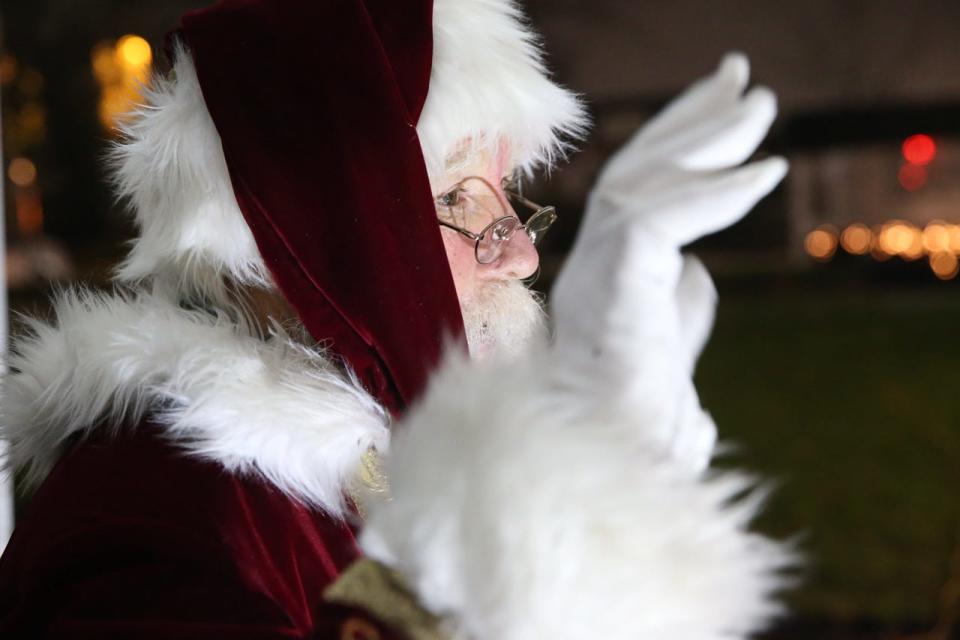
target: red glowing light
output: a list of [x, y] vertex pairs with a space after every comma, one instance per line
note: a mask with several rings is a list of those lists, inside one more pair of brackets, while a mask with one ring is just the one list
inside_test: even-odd
[[925, 167], [920, 165], [907, 163], [901, 166], [898, 175], [898, 179], [902, 187], [908, 191], [915, 191], [923, 187], [927, 180], [927, 171]]
[[937, 151], [935, 142], [930, 136], [923, 134], [909, 136], [902, 144], [902, 154], [906, 161], [912, 164], [922, 166], [929, 164], [934, 158]]

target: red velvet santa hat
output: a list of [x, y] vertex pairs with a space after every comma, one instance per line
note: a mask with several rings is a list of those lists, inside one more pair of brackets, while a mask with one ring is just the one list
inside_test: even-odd
[[240, 283], [277, 286], [298, 312], [308, 330], [356, 372], [367, 389], [395, 411], [418, 395], [446, 337], [462, 332], [462, 323], [432, 204], [428, 176], [441, 174], [446, 160], [466, 143], [478, 149], [508, 143], [515, 163], [526, 168], [553, 161], [563, 150], [563, 136], [580, 132], [585, 116], [575, 97], [548, 80], [533, 36], [512, 0], [348, 0], [342, 3], [307, 0], [227, 0], [186, 15], [171, 77], [158, 80], [129, 125], [115, 155], [119, 192], [131, 200], [141, 232], [117, 277], [125, 281], [159, 276], [202, 294], [225, 276]]

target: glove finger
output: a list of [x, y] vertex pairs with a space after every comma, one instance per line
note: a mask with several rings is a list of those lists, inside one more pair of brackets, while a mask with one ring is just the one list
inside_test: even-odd
[[688, 187], [675, 190], [657, 201], [648, 201], [643, 208], [656, 212], [656, 227], [665, 235], [681, 246], [732, 225], [740, 219], [781, 181], [787, 170], [787, 163], [783, 158], [774, 157], [738, 168], [705, 176]]
[[604, 172], [603, 189], [630, 191], [641, 176], [648, 182], [656, 181], [660, 173], [670, 172], [673, 166], [695, 171], [713, 171], [737, 165], [745, 161], [759, 146], [769, 129], [777, 113], [776, 98], [772, 91], [764, 87], [757, 87], [749, 92], [744, 99], [728, 105], [724, 111], [702, 120], [675, 135], [652, 155], [663, 159], [660, 164], [640, 167], [638, 162], [633, 165], [630, 171]]
[[717, 111], [736, 101], [743, 92], [749, 80], [750, 70], [749, 61], [744, 54], [736, 52], [726, 54], [714, 73], [697, 81], [666, 107], [642, 132], [647, 144], [654, 143], [661, 139], [670, 137], [701, 120], [709, 117]]
[[676, 289], [676, 302], [680, 324], [680, 337], [682, 341], [687, 374], [692, 375], [697, 361], [708, 339], [713, 327], [717, 300], [717, 291], [707, 270], [699, 259], [690, 255], [685, 255], [681, 274]]
[[677, 133], [694, 126], [698, 123], [711, 120], [718, 111], [724, 111], [738, 100], [749, 78], [749, 64], [744, 54], [732, 53], [726, 56], [714, 74], [697, 82], [677, 98], [649, 123], [638, 131], [611, 159], [601, 173], [598, 184], [620, 181], [634, 175], [643, 163], [660, 159], [662, 152], [669, 150], [671, 137]]
[[745, 161], [758, 147], [767, 133], [776, 116], [777, 106], [775, 94], [765, 87], [757, 87], [749, 92], [744, 99], [736, 104], [721, 117], [705, 121], [703, 126], [691, 128], [688, 132], [678, 135], [676, 142], [679, 151], [675, 156], [678, 165], [691, 170], [715, 170], [737, 165]]
[[763, 197], [776, 186], [786, 173], [787, 161], [780, 157], [773, 157], [738, 168], [708, 173], [679, 172], [675, 171], [662, 173], [654, 181], [597, 190], [591, 196], [592, 205], [588, 208], [577, 242], [593, 240], [622, 232], [625, 227], [639, 222], [678, 247], [727, 227], [739, 220]]

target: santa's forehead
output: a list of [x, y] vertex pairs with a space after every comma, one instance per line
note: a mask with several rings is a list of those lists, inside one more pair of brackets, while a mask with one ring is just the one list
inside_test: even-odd
[[500, 143], [496, 145], [477, 146], [466, 143], [456, 153], [451, 155], [446, 164], [444, 172], [430, 177], [431, 188], [434, 193], [440, 193], [465, 178], [471, 176], [478, 176], [486, 178], [496, 184], [504, 177], [511, 175], [515, 169], [515, 165], [512, 159], [509, 144], [505, 143]]

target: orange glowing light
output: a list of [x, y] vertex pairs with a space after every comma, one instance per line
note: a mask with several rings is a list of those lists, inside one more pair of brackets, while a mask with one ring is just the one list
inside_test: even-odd
[[119, 59], [127, 66], [134, 69], [139, 69], [149, 66], [152, 60], [152, 51], [150, 45], [144, 38], [134, 35], [126, 35], [119, 39], [116, 45], [116, 51]]
[[107, 86], [103, 89], [98, 109], [98, 114], [104, 126], [109, 129], [116, 126], [118, 122], [131, 107], [133, 102], [133, 96], [122, 86]]
[[947, 224], [941, 221], [932, 221], [926, 225], [923, 234], [923, 245], [927, 252], [931, 253], [950, 251], [950, 232]]
[[923, 233], [918, 229], [911, 226], [909, 229], [909, 245], [901, 252], [901, 256], [906, 260], [911, 261], [921, 258], [924, 254]]
[[929, 164], [935, 158], [937, 150], [935, 142], [929, 135], [923, 134], [917, 134], [909, 137], [902, 143], [902, 153], [904, 158], [907, 162], [915, 165], [922, 166]]
[[8, 177], [14, 184], [20, 187], [27, 187], [35, 182], [37, 175], [36, 167], [33, 162], [26, 158], [19, 157], [12, 160], [8, 169]]
[[24, 234], [29, 235], [35, 235], [42, 232], [43, 224], [43, 210], [38, 189], [24, 189], [16, 192], [15, 197], [15, 214], [19, 230]]
[[142, 86], [148, 81], [152, 60], [152, 51], [149, 44], [144, 38], [134, 35], [125, 35], [116, 42], [102, 41], [96, 44], [91, 53], [91, 63], [94, 75], [100, 86], [101, 94], [98, 112], [102, 123], [107, 130], [114, 131], [116, 127], [139, 99]]
[[869, 228], [865, 225], [860, 223], [856, 223], [847, 227], [841, 235], [840, 242], [844, 250], [853, 255], [864, 255], [870, 251], [873, 240], [873, 234]]
[[884, 224], [880, 232], [878, 243], [880, 248], [886, 253], [890, 255], [898, 255], [908, 251], [913, 243], [913, 233], [911, 225], [902, 221], [893, 220]]
[[904, 189], [911, 192], [919, 189], [925, 185], [927, 181], [927, 171], [925, 167], [917, 164], [906, 163], [902, 165], [898, 172], [898, 181]]
[[805, 238], [804, 245], [806, 251], [810, 256], [819, 261], [826, 261], [830, 259], [836, 251], [838, 242], [837, 234], [835, 229], [829, 226], [825, 225], [814, 230], [808, 233]]
[[960, 264], [956, 255], [949, 252], [938, 252], [931, 255], [929, 259], [930, 266], [935, 275], [942, 280], [949, 280], [956, 277], [960, 268]]
[[123, 81], [123, 71], [117, 63], [117, 56], [114, 46], [108, 41], [104, 41], [95, 45], [91, 53], [91, 64], [94, 76], [101, 85], [120, 83]]
[[0, 56], [0, 84], [4, 85], [4, 86], [9, 84], [16, 78], [18, 70], [18, 64], [15, 58], [7, 54]]
[[954, 253], [960, 254], [960, 226], [952, 224], [947, 226], [949, 237], [949, 250]]
[[874, 225], [871, 230], [872, 234], [872, 237], [870, 249], [870, 254], [872, 258], [878, 261], [885, 261], [890, 259], [891, 255], [884, 250], [881, 245], [881, 237], [883, 229], [883, 225]]

